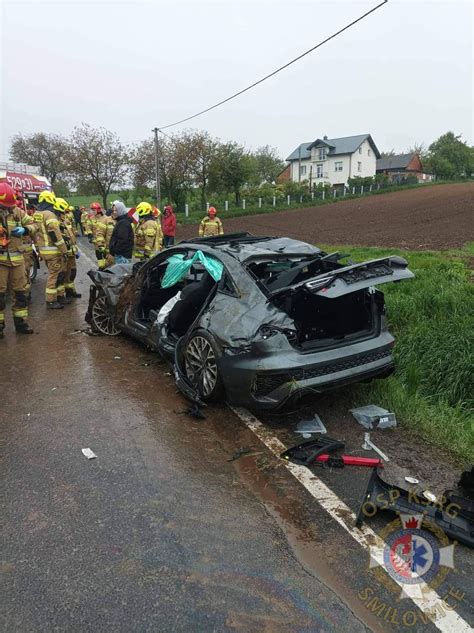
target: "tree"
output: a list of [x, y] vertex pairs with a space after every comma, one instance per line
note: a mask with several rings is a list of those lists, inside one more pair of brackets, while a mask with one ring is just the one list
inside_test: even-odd
[[222, 191], [226, 193], [234, 192], [236, 204], [240, 203], [241, 196], [240, 192], [243, 185], [247, 183], [252, 171], [252, 157], [246, 152], [244, 147], [234, 142], [225, 143], [220, 145], [210, 169], [210, 185], [214, 191]]
[[411, 154], [415, 153], [419, 155], [420, 157], [424, 157], [427, 153], [427, 149], [425, 143], [421, 142], [416, 142], [414, 145], [409, 147], [406, 153]]
[[201, 203], [201, 209], [206, 209], [207, 196], [210, 174], [212, 164], [215, 159], [220, 142], [213, 138], [206, 132], [185, 132], [182, 137], [182, 141], [185, 147], [187, 147], [189, 159], [189, 170], [194, 182], [200, 189]]
[[396, 155], [395, 151], [393, 148], [390, 150], [385, 152], [381, 152], [381, 157], [383, 158], [387, 158], [392, 157]]
[[280, 158], [276, 149], [268, 145], [257, 148], [253, 155], [255, 160], [255, 170], [259, 180], [258, 184], [264, 182], [271, 183], [275, 182], [278, 176], [283, 170], [285, 166], [285, 162]]
[[439, 178], [451, 179], [462, 177], [470, 177], [474, 171], [474, 149], [461, 140], [461, 135], [456, 135], [450, 131], [440, 137], [429, 146], [429, 151], [425, 163], [427, 167]]
[[13, 137], [10, 148], [10, 156], [14, 161], [23, 162], [40, 168], [42, 174], [48, 178], [53, 186], [59, 174], [64, 174], [67, 170], [67, 140], [59, 134], [55, 134], [35, 133], [27, 135], [23, 135], [20, 133]]
[[112, 187], [122, 185], [129, 170], [129, 153], [127, 149], [120, 141], [118, 136], [102, 127], [96, 128], [84, 123], [80, 127], [75, 127], [69, 140], [68, 162], [71, 173], [76, 182], [85, 181], [92, 181], [96, 186], [97, 192], [101, 195], [104, 209], [107, 205], [107, 197]]

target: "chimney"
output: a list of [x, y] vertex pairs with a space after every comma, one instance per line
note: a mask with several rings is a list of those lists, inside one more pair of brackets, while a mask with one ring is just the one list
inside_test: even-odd
[[328, 140], [328, 138], [326, 134], [324, 137], [323, 135], [323, 140]]

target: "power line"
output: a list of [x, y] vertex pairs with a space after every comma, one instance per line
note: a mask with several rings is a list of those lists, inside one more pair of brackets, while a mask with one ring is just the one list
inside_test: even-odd
[[195, 114], [170, 124], [158, 128], [161, 133], [163, 129], [172, 127], [191, 120], [220, 106], [255, 87], [288, 67], [322, 46], [367, 17], [388, 2], [388, 0], [382, 2], [359, 17], [298, 56], [272, 72], [241, 90], [211, 106]]

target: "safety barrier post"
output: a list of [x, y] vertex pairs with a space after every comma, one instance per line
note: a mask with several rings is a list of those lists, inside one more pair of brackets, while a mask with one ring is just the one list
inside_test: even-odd
[[325, 198], [325, 189], [323, 189], [322, 194], [322, 200], [326, 199]]
[[363, 184], [361, 187], [361, 194], [363, 194], [364, 190]]
[[346, 194], [346, 188], [344, 185], [343, 191], [343, 195], [345, 198]]
[[334, 200], [337, 196], [337, 189], [334, 189], [333, 192], [333, 194]]
[[352, 189], [352, 194], [355, 195], [355, 185]]
[[311, 194], [311, 199], [314, 200], [314, 190]]
[[244, 198], [242, 201], [242, 209], [245, 210], [246, 208], [246, 201]]
[[372, 186], [373, 188], [372, 183], [369, 188], [369, 192], [372, 192]]
[[187, 204], [185, 204], [185, 217], [189, 217], [189, 205]]
[[290, 195], [287, 195], [287, 203], [289, 207], [290, 205], [290, 199], [291, 199]]
[[258, 203], [259, 208], [263, 207], [262, 206], [262, 198], [260, 197], [259, 196]]
[[272, 203], [275, 208], [276, 205], [276, 196], [273, 196], [273, 200]]
[[229, 206], [228, 204], [228, 200], [225, 200], [225, 211], [228, 211]]
[[206, 202], [206, 211], [208, 211], [210, 206], [210, 203], [208, 202]]

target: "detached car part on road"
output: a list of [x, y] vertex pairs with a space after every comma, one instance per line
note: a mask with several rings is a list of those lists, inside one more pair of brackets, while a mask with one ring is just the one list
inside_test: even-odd
[[328, 254], [309, 244], [288, 238], [252, 236], [248, 232], [187, 241], [166, 250], [145, 263], [115, 265], [104, 271], [90, 270], [92, 283], [86, 319], [94, 330], [106, 335], [129, 334], [174, 363], [178, 387], [188, 395], [206, 401], [225, 398], [232, 403], [253, 408], [277, 409], [291, 398], [310, 392], [320, 392], [356, 382], [388, 376], [393, 370], [392, 348], [395, 341], [386, 328], [384, 295], [375, 285], [414, 277], [403, 258], [392, 256], [357, 264], [343, 265], [339, 253]]

